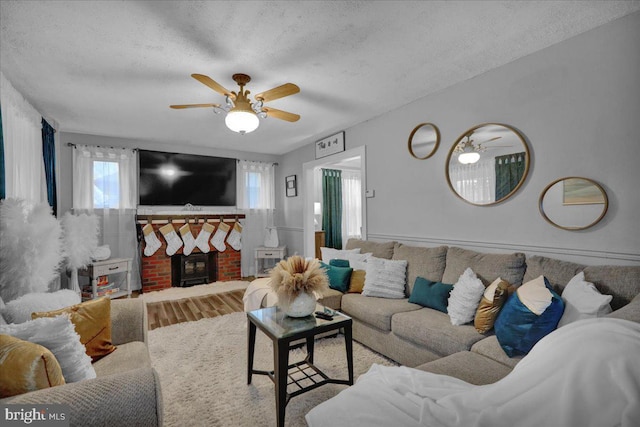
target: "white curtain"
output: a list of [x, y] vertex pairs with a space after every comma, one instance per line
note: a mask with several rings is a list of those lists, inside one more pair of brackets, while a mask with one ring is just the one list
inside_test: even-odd
[[239, 160], [237, 167], [237, 208], [243, 211], [246, 217], [243, 224], [242, 241], [242, 277], [255, 276], [255, 248], [263, 246], [266, 228], [274, 226], [275, 191], [275, 169], [273, 163]]
[[342, 170], [342, 195], [343, 199], [342, 220], [342, 239], [344, 245], [350, 238], [361, 239], [362, 213], [361, 176], [360, 171], [346, 170]]
[[451, 166], [449, 170], [451, 183], [457, 193], [465, 199], [474, 203], [492, 203], [495, 199], [495, 163], [493, 159], [480, 161], [473, 164], [458, 164]]
[[42, 143], [42, 116], [29, 103], [11, 84], [0, 72], [0, 102], [2, 113], [5, 171], [6, 198], [20, 198], [34, 202], [47, 202], [46, 180], [44, 170]]
[[[111, 148], [81, 145], [76, 145], [73, 154], [73, 213], [93, 213], [98, 216], [101, 227], [100, 245], [109, 245], [112, 258], [132, 258], [131, 284], [133, 290], [141, 288], [140, 269], [140, 254], [135, 219], [138, 196], [137, 191], [137, 155], [135, 150], [120, 148]], [[111, 181], [104, 174], [112, 172]], [[117, 180], [113, 179], [115, 172]], [[108, 185], [114, 182], [118, 185]]]

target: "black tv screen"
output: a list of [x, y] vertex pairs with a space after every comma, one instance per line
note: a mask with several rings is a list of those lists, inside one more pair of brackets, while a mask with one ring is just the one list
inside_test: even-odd
[[139, 205], [182, 205], [191, 204], [197, 206], [236, 206], [236, 160], [228, 158], [139, 150]]

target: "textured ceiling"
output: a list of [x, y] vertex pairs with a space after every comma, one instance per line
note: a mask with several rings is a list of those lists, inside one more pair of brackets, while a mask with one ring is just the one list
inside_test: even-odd
[[[0, 67], [5, 76], [42, 114], [57, 121], [62, 131], [176, 143], [176, 150], [188, 144], [262, 153], [281, 154], [430, 94], [640, 9], [640, 1], [422, 1], [277, 2], [223, 1], [5, 1], [0, 2]], [[253, 77], [248, 87], [254, 94], [288, 82], [296, 83], [302, 92], [267, 104], [303, 116], [296, 124], [267, 118], [254, 133], [242, 136], [227, 129], [222, 115], [215, 116], [210, 109], [169, 110], [169, 104], [196, 103], [222, 103], [223, 97], [190, 77], [193, 72], [208, 75], [232, 91], [237, 89], [230, 75], [241, 72]]]

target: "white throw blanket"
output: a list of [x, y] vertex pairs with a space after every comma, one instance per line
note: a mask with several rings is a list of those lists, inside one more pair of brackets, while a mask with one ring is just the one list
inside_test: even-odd
[[263, 299], [266, 297], [264, 307], [268, 307], [276, 305], [278, 300], [277, 295], [270, 285], [270, 278], [260, 278], [251, 282], [247, 288], [243, 296], [244, 308], [245, 312], [256, 310], [262, 308]]
[[406, 367], [388, 367], [373, 365], [368, 372], [360, 377], [355, 385], [310, 411], [306, 417], [310, 427], [331, 426], [418, 426], [437, 427], [446, 426], [527, 427], [556, 426], [577, 427], [640, 426], [640, 324], [618, 319], [599, 318], [578, 321], [557, 330], [542, 339], [509, 375], [494, 384], [475, 386], [452, 377], [434, 374]]

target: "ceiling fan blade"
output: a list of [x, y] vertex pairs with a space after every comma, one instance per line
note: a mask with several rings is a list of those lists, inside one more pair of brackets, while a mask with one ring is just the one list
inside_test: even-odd
[[300, 90], [298, 86], [291, 83], [287, 83], [277, 87], [255, 95], [255, 99], [259, 101], [267, 102], [298, 93]]
[[192, 74], [191, 76], [203, 84], [209, 87], [215, 91], [223, 95], [231, 97], [233, 99], [235, 99], [235, 95], [234, 95], [228, 90], [218, 83], [209, 77], [205, 75], [199, 74]]
[[220, 105], [218, 104], [187, 104], [185, 105], [170, 105], [170, 108], [177, 109], [197, 108], [216, 107], [220, 107]]
[[300, 115], [276, 109], [269, 107], [263, 107], [262, 111], [266, 112], [267, 116], [291, 122], [295, 122], [300, 119]]

